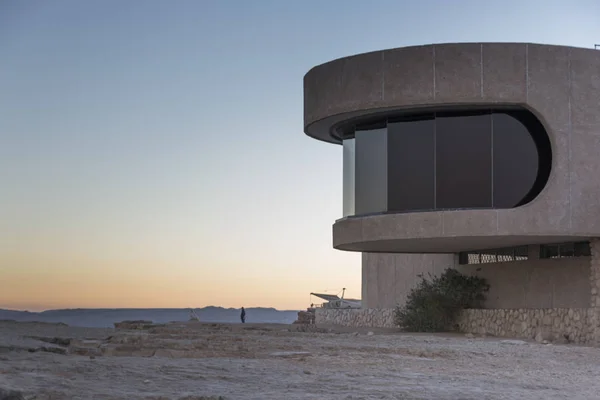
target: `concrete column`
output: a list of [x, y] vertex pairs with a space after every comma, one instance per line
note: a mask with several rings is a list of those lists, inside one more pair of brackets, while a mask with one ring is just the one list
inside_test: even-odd
[[600, 344], [600, 239], [592, 239], [590, 243], [591, 252], [590, 265], [590, 289], [591, 287], [590, 307], [588, 315], [588, 337], [590, 344]]
[[362, 261], [361, 264], [361, 308], [369, 308], [369, 304], [368, 297], [369, 294], [368, 289], [368, 278], [369, 274], [368, 267], [368, 253], [362, 253], [361, 256]]

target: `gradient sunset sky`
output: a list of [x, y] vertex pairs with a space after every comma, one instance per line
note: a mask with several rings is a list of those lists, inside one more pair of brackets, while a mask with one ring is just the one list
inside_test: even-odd
[[342, 215], [342, 147], [317, 142], [303, 134], [302, 76], [314, 65], [355, 53], [418, 44], [472, 41], [522, 41], [590, 47], [600, 42], [600, 0], [451, 1], [361, 0], [166, 0], [160, 1], [0, 0], [0, 308], [39, 310], [53, 308], [98, 307], [135, 307], [270, 306], [288, 310], [308, 307], [310, 291], [336, 292], [346, 287], [348, 297], [360, 297], [360, 254], [335, 251], [331, 246], [331, 224]]

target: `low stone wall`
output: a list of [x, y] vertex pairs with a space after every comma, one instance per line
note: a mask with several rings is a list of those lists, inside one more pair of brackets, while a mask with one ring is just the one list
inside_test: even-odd
[[594, 334], [587, 320], [591, 318], [592, 309], [584, 308], [553, 308], [549, 309], [474, 309], [464, 310], [459, 321], [459, 329], [464, 333], [485, 334], [495, 336], [545, 340], [559, 342], [592, 343]]
[[[594, 332], [590, 324], [592, 317], [593, 309], [583, 308], [553, 308], [551, 309], [474, 309], [464, 310], [459, 319], [459, 328], [461, 332], [501, 337], [546, 340], [554, 342], [594, 343]], [[354, 327], [379, 327], [394, 328], [394, 309], [331, 309], [317, 308], [316, 313], [316, 324], [327, 325], [336, 325]]]
[[324, 325], [335, 325], [355, 327], [376, 327], [391, 328], [395, 327], [394, 322], [394, 309], [336, 309], [316, 308], [316, 319], [314, 323]]

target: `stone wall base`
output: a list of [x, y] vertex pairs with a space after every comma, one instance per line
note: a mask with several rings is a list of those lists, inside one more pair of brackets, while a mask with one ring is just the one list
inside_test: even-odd
[[395, 327], [394, 322], [394, 309], [389, 308], [383, 309], [335, 309], [317, 308], [315, 323], [322, 325], [336, 325], [354, 327], [374, 327], [391, 328]]
[[[594, 309], [588, 308], [554, 308], [550, 309], [474, 309], [464, 310], [459, 319], [459, 330], [464, 333], [469, 333], [514, 338], [545, 340], [556, 342], [561, 342], [595, 344]], [[327, 325], [336, 325], [354, 327], [375, 327], [394, 328], [394, 309], [321, 309], [316, 309], [316, 324]]]
[[463, 311], [459, 321], [459, 330], [467, 333], [491, 335], [493, 336], [545, 340], [556, 342], [594, 343], [594, 331], [591, 324], [593, 309], [585, 308], [554, 308], [550, 309], [471, 309]]

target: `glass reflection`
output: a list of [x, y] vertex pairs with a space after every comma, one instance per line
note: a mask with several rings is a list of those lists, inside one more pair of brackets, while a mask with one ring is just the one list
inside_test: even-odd
[[434, 196], [435, 190], [435, 150], [434, 143], [435, 121], [432, 116], [409, 122], [396, 122], [388, 124], [388, 211], [430, 210], [435, 208]]
[[498, 208], [510, 208], [516, 206], [533, 186], [538, 174], [538, 160], [536, 144], [526, 127], [511, 115], [504, 113], [495, 113], [493, 117], [493, 186], [498, 189], [494, 191], [493, 207]]
[[387, 139], [387, 128], [356, 131], [355, 136], [356, 143], [355, 162], [355, 211], [357, 215], [362, 215], [387, 211], [387, 152], [388, 148]]
[[355, 214], [355, 139], [347, 139], [343, 141], [343, 216], [345, 217], [350, 216]]
[[435, 138], [436, 168], [436, 209], [484, 208], [492, 206], [492, 151], [491, 140], [492, 136], [491, 121], [491, 114], [485, 115], [453, 116], [436, 118]]

